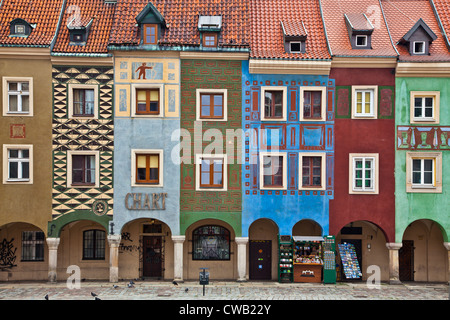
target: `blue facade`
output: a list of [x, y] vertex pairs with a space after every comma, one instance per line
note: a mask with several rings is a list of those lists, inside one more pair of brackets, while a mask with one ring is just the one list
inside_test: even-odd
[[[243, 144], [243, 193], [242, 234], [245, 238], [248, 234], [250, 225], [255, 221], [262, 218], [270, 219], [278, 225], [280, 235], [292, 235], [292, 229], [296, 223], [304, 219], [314, 220], [322, 229], [322, 235], [327, 235], [329, 226], [329, 201], [334, 197], [334, 106], [335, 86], [334, 81], [325, 75], [297, 75], [249, 74], [249, 62], [244, 62], [242, 71], [243, 77], [243, 129], [245, 133], [245, 140]], [[271, 189], [263, 188], [261, 178], [261, 153], [270, 152], [278, 145], [276, 152], [286, 158], [285, 163], [286, 171], [283, 177], [284, 187]], [[322, 101], [323, 115], [321, 121], [301, 121], [301, 101], [300, 96], [303, 90], [314, 90], [321, 89], [324, 96]], [[264, 108], [261, 96], [264, 92], [272, 89], [283, 90], [285, 97], [283, 105], [285, 112], [285, 119], [281, 121], [272, 121], [261, 119]], [[321, 156], [322, 162], [322, 183], [321, 188], [308, 188], [301, 185], [301, 178], [300, 160], [308, 156]]]

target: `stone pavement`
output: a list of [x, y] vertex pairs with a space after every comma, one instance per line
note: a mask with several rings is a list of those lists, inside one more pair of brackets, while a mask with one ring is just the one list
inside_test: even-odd
[[69, 289], [64, 281], [53, 284], [42, 282], [4, 282], [0, 283], [0, 300], [45, 300], [44, 296], [48, 295], [49, 300], [95, 300], [91, 293], [92, 291], [102, 300], [243, 300], [386, 300], [449, 300], [449, 284], [411, 283], [404, 283], [397, 285], [382, 284], [377, 288], [369, 289], [365, 282], [354, 283], [340, 282], [333, 284], [287, 283], [281, 284], [277, 282], [212, 282], [205, 286], [205, 293], [203, 297], [203, 286], [196, 282], [186, 282], [175, 285], [170, 282], [144, 281], [134, 280], [133, 288], [128, 287], [128, 281], [122, 281], [114, 285], [108, 282], [81, 282], [79, 289]]

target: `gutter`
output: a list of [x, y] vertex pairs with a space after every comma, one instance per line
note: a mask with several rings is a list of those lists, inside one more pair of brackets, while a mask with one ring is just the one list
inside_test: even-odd
[[65, 11], [67, 2], [67, 0], [63, 0], [63, 1], [59, 18], [57, 26], [54, 37], [53, 38], [50, 45], [50, 52], [52, 52], [54, 47], [56, 43], [57, 36], [59, 32], [61, 26], [63, 15]]
[[450, 49], [450, 43], [444, 28], [441, 20], [438, 13], [434, 3], [433, 0], [430, 0], [430, 3], [431, 5], [435, 16], [438, 21], [439, 26], [441, 30], [441, 32], [445, 40], [446, 45], [449, 51]]
[[319, 0], [319, 5], [321, 17], [324, 32], [327, 44], [327, 46], [329, 53], [331, 57], [333, 56], [331, 48], [329, 44], [326, 28], [326, 25], [324, 20], [322, 7], [321, 0]]
[[398, 59], [400, 55], [395, 46], [393, 42], [393, 40], [390, 31], [389, 26], [386, 20], [382, 4], [381, 5], [381, 0], [379, 0], [379, 6], [380, 6], [383, 17], [388, 33], [391, 43], [394, 49], [397, 54], [397, 59]]

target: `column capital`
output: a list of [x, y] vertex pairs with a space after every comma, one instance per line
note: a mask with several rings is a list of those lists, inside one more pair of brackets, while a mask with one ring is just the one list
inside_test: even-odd
[[183, 243], [185, 240], [186, 236], [184, 235], [172, 235], [172, 237], [171, 237], [173, 242], [178, 243]]
[[57, 250], [60, 242], [60, 238], [46, 238], [46, 240], [48, 247], [49, 250]]
[[398, 250], [402, 247], [402, 243], [398, 243], [393, 242], [389, 243], [386, 243], [386, 247], [390, 250]]
[[450, 251], [450, 242], [445, 242], [443, 243], [445, 248], [449, 251]]
[[111, 235], [111, 234], [107, 236], [107, 239], [110, 246], [119, 246], [120, 244], [121, 239], [121, 235], [115, 234]]
[[239, 245], [246, 245], [248, 243], [249, 239], [249, 237], [235, 237], [235, 242]]

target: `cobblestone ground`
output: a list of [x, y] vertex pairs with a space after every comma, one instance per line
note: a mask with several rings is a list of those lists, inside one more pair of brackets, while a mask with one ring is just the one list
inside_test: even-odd
[[379, 288], [369, 289], [365, 283], [310, 284], [302, 283], [281, 284], [276, 282], [248, 282], [244, 283], [232, 282], [212, 282], [205, 287], [205, 295], [203, 295], [203, 287], [196, 282], [185, 282], [174, 286], [171, 282], [158, 282], [136, 281], [131, 289], [126, 281], [117, 283], [115, 288], [110, 282], [80, 282], [80, 289], [69, 289], [64, 281], [55, 284], [45, 283], [0, 283], [0, 300], [44, 300], [47, 294], [50, 300], [92, 300], [96, 299], [90, 293], [94, 292], [102, 300], [449, 300], [449, 286], [445, 284], [412, 283], [395, 285], [381, 284]]

